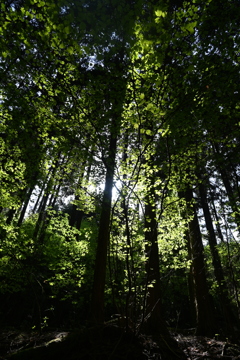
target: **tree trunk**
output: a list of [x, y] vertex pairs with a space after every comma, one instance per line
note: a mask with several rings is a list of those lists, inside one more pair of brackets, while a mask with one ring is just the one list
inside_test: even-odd
[[167, 330], [166, 324], [163, 318], [163, 314], [161, 294], [160, 276], [158, 247], [157, 236], [156, 206], [152, 198], [151, 200], [148, 195], [147, 202], [145, 206], [145, 228], [147, 229], [145, 232], [145, 237], [147, 257], [146, 269], [147, 277], [147, 295], [146, 302], [145, 327], [149, 333], [160, 333], [164, 334]]
[[55, 205], [57, 201], [59, 194], [60, 189], [61, 187], [61, 183], [55, 185], [50, 199], [49, 202], [48, 206], [52, 208], [54, 208]]
[[163, 315], [164, 312], [162, 304], [160, 273], [159, 262], [158, 239], [156, 212], [156, 201], [154, 191], [152, 187], [150, 196], [147, 196], [145, 208], [145, 228], [147, 229], [145, 232], [146, 249], [147, 253], [146, 272], [147, 278], [146, 287], [146, 313], [144, 314], [143, 325], [145, 331], [153, 336], [154, 339], [160, 343], [161, 353], [164, 359], [174, 360], [179, 359], [186, 359], [185, 354], [180, 349], [176, 341], [171, 336], [167, 328], [167, 325]]
[[214, 229], [210, 212], [207, 200], [207, 196], [205, 186], [200, 182], [199, 188], [201, 203], [203, 209], [206, 226], [208, 233], [208, 237], [212, 258], [212, 262], [214, 270], [214, 274], [218, 285], [218, 293], [221, 305], [222, 314], [224, 319], [226, 335], [230, 335], [234, 333], [234, 327], [237, 323], [237, 319], [235, 317], [231, 308], [231, 305], [228, 296], [228, 292], [224, 276], [220, 257], [218, 251], [217, 246], [217, 242]]
[[22, 223], [25, 215], [26, 213], [27, 208], [33, 191], [35, 189], [32, 187], [27, 189], [25, 198], [20, 214], [18, 221], [17, 226], [21, 226]]
[[220, 224], [220, 220], [217, 212], [214, 200], [214, 196], [212, 190], [210, 190], [210, 192], [212, 208], [215, 220], [216, 227], [219, 239], [220, 239], [222, 243], [224, 243], [224, 239]]
[[195, 204], [192, 204], [193, 196], [192, 190], [189, 188], [185, 190], [185, 195], [187, 210], [187, 215], [189, 216], [188, 229], [188, 237], [189, 245], [190, 257], [192, 261], [191, 268], [193, 281], [195, 302], [196, 320], [196, 335], [213, 336], [216, 330], [214, 325], [213, 308], [210, 302], [209, 294], [207, 284], [204, 259], [203, 248], [202, 240], [196, 211]]
[[116, 149], [117, 145], [117, 140], [114, 127], [111, 135], [109, 149], [109, 156], [106, 162], [106, 172], [104, 194], [103, 192], [102, 208], [100, 220], [95, 263], [94, 276], [91, 307], [91, 318], [94, 323], [103, 323], [104, 319], [104, 293], [106, 272], [107, 258], [107, 253], [109, 242], [109, 236], [110, 238], [109, 229], [111, 212], [112, 192], [115, 164]]
[[[73, 205], [69, 221], [69, 225], [73, 227], [74, 227], [75, 225], [76, 229], [80, 230], [83, 217], [84, 213], [82, 210], [79, 210], [77, 205], [75, 204], [73, 204]], [[84, 177], [85, 168], [87, 161], [87, 160], [82, 164], [82, 168], [81, 173], [79, 178], [77, 187], [79, 188], [82, 184], [82, 181]], [[86, 178], [88, 182], [90, 175], [91, 171], [92, 161], [89, 161], [89, 164], [87, 168], [87, 171]], [[80, 198], [78, 194], [75, 194], [75, 200], [80, 200]], [[77, 241], [79, 240], [79, 236], [77, 233], [76, 237]]]
[[36, 242], [41, 236], [41, 240], [43, 240], [41, 235], [42, 233], [42, 229], [43, 225], [46, 215], [46, 209], [48, 198], [49, 200], [50, 193], [46, 190], [45, 194], [43, 196], [39, 209], [39, 213], [38, 218], [36, 223], [35, 228], [33, 235], [33, 237], [35, 240]]
[[234, 218], [237, 225], [238, 229], [240, 229], [240, 217], [239, 208], [237, 205], [236, 201], [236, 197], [234, 193], [234, 189], [233, 189], [229, 179], [228, 172], [227, 174], [226, 168], [227, 164], [222, 164], [223, 160], [217, 160], [221, 158], [221, 155], [218, 144], [214, 143], [216, 144], [213, 144], [213, 148], [217, 158], [216, 164], [221, 176], [224, 186], [226, 190], [230, 205], [233, 211]]

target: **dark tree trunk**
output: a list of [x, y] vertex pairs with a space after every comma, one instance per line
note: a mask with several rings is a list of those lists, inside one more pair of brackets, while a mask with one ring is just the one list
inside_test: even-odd
[[91, 310], [91, 318], [94, 323], [103, 323], [104, 319], [104, 293], [106, 272], [107, 258], [107, 253], [110, 235], [109, 230], [111, 212], [112, 192], [115, 164], [116, 149], [117, 145], [117, 140], [114, 127], [111, 136], [109, 148], [109, 156], [106, 162], [106, 172], [104, 194], [103, 192], [102, 208], [100, 220], [95, 263], [94, 278], [92, 295]]
[[218, 236], [222, 243], [224, 243], [224, 239], [223, 234], [221, 230], [220, 221], [216, 208], [214, 200], [214, 196], [211, 190], [210, 191], [210, 192], [212, 208], [215, 220], [217, 232], [218, 234]]
[[[84, 213], [82, 210], [79, 210], [77, 205], [75, 204], [73, 204], [73, 205], [69, 221], [69, 225], [73, 227], [74, 227], [75, 225], [76, 229], [80, 230], [83, 217]], [[82, 185], [82, 181], [84, 177], [85, 166], [87, 161], [86, 160], [82, 166], [82, 172], [78, 181], [78, 188]], [[90, 176], [91, 170], [91, 165], [92, 167], [91, 160], [88, 166], [86, 177], [87, 181], [88, 181]], [[76, 194], [74, 199], [78, 201], [80, 199], [78, 195]], [[79, 236], [77, 233], [76, 239], [79, 240]]]
[[[220, 152], [218, 144], [214, 143], [216, 144], [213, 144], [213, 148], [216, 156], [216, 165], [221, 176], [224, 186], [226, 190], [230, 205], [233, 211], [233, 216], [234, 214], [235, 221], [238, 227], [239, 230], [240, 228], [240, 218], [239, 207], [237, 206], [235, 193], [230, 181], [229, 176], [226, 170], [226, 168], [228, 164], [223, 164], [223, 161], [222, 156]], [[239, 201], [239, 197], [237, 200]]]
[[218, 285], [218, 293], [221, 305], [222, 313], [225, 325], [225, 332], [228, 336], [234, 334], [234, 325], [237, 326], [237, 320], [233, 313], [230, 302], [228, 296], [228, 291], [224, 276], [220, 257], [218, 251], [217, 246], [217, 242], [214, 229], [210, 212], [207, 200], [207, 195], [205, 186], [200, 182], [199, 188], [201, 203], [203, 209], [206, 226], [208, 233], [208, 237], [212, 258], [212, 262], [214, 270], [214, 274]]
[[165, 334], [167, 331], [165, 320], [163, 318], [163, 314], [161, 292], [159, 258], [157, 236], [156, 205], [154, 200], [148, 197], [147, 202], [145, 206], [145, 229], [146, 227], [145, 235], [147, 258], [146, 268], [147, 280], [147, 292], [146, 303], [145, 326], [149, 333], [160, 333]]
[[34, 232], [33, 237], [36, 241], [37, 240], [41, 237], [41, 241], [42, 240], [42, 236], [41, 236], [43, 224], [46, 217], [46, 208], [47, 204], [50, 194], [49, 192], [46, 192], [43, 196], [39, 209], [39, 213], [38, 218], [36, 223]]
[[[46, 183], [46, 188], [41, 200], [38, 210], [39, 215], [36, 224], [33, 236], [35, 240], [39, 240], [39, 243], [43, 243], [44, 238], [44, 234], [47, 224], [45, 223], [46, 219], [46, 210], [48, 202], [51, 197], [51, 192], [54, 187], [54, 182], [56, 173], [60, 164], [61, 157], [61, 153], [60, 151], [57, 155], [56, 160], [55, 158], [54, 163], [49, 170], [48, 177]], [[44, 191], [44, 185], [43, 187], [41, 193]]]
[[103, 196], [101, 213], [99, 227], [95, 264], [91, 308], [91, 317], [94, 323], [102, 323], [104, 320], [104, 293], [106, 273], [107, 257], [110, 235], [110, 222], [111, 214], [112, 192], [114, 176], [117, 146], [117, 139], [120, 133], [122, 117], [123, 105], [125, 99], [126, 87], [126, 80], [124, 76], [127, 74], [127, 67], [123, 57], [126, 55], [126, 43], [124, 42], [115, 55], [114, 60], [108, 63], [111, 76], [110, 76], [103, 70], [102, 74], [104, 79], [108, 78], [105, 89], [103, 86], [103, 96], [105, 104], [108, 108], [104, 117], [108, 118], [109, 130], [109, 145], [104, 149], [103, 147], [103, 162], [106, 169], [105, 186]]
[[26, 194], [25, 199], [22, 207], [18, 221], [17, 226], [21, 226], [22, 223], [25, 215], [26, 213], [27, 208], [33, 191], [35, 189], [33, 188], [28, 188]]
[[156, 201], [153, 188], [152, 187], [150, 196], [147, 196], [145, 208], [145, 229], [146, 227], [145, 236], [147, 257], [146, 268], [147, 281], [146, 284], [146, 309], [143, 321], [143, 327], [146, 332], [150, 334], [159, 342], [162, 354], [164, 359], [174, 360], [177, 359], [186, 359], [185, 354], [180, 349], [176, 341], [170, 336], [164, 316], [164, 312], [162, 304], [162, 296], [160, 276], [158, 241], [158, 237], [156, 213]]
[[35, 215], [35, 213], [39, 213], [41, 208], [41, 206], [43, 199], [43, 195], [46, 187], [48, 183], [49, 179], [50, 178], [52, 169], [50, 169], [46, 179], [45, 179], [43, 183], [39, 194], [36, 202], [34, 205], [33, 211], [32, 211]]
[[198, 220], [195, 204], [192, 204], [193, 199], [193, 195], [192, 191], [189, 187], [185, 192], [185, 196], [187, 208], [187, 215], [189, 216], [188, 229], [188, 236], [190, 256], [192, 262], [191, 267], [192, 276], [193, 282], [195, 303], [196, 319], [196, 335], [213, 336], [216, 331], [214, 319], [213, 314], [213, 307], [210, 301], [206, 278], [204, 258], [202, 240]]
[[52, 207], [53, 209], [57, 201], [59, 195], [60, 187], [61, 189], [61, 184], [60, 182], [57, 186], [57, 183], [54, 187], [54, 190], [49, 201], [49, 205], [48, 206]]

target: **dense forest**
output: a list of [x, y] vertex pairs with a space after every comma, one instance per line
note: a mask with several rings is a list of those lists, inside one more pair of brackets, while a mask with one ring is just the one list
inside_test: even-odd
[[[142, 359], [183, 359], [187, 356], [178, 346], [171, 333], [189, 331], [197, 336], [216, 338], [237, 342], [240, 335], [240, 120], [239, 112], [240, 0], [60, 0], [2, 0], [0, 6], [0, 134], [0, 329], [25, 329], [42, 333], [48, 329], [76, 329], [86, 336], [86, 330], [98, 338], [100, 329], [125, 336], [127, 341], [145, 334], [158, 339], [161, 357], [146, 355]], [[112, 348], [109, 355], [76, 356], [71, 359], [141, 359], [141, 357], [117, 357]]]

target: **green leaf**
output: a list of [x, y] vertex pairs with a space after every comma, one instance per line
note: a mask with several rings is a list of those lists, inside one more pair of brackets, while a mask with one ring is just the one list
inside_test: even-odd
[[152, 135], [152, 131], [148, 129], [147, 131], [146, 129], [146, 134], [150, 136]]
[[185, 29], [186, 30], [192, 34], [194, 33], [196, 25], [197, 25], [197, 24], [196, 20], [195, 22], [193, 22], [186, 24]]
[[165, 17], [167, 14], [168, 13], [161, 10], [156, 10], [155, 13], [157, 17]]

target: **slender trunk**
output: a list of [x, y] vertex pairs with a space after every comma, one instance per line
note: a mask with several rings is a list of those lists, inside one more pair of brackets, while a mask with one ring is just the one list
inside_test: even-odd
[[39, 204], [42, 198], [42, 195], [44, 191], [45, 185], [47, 181], [47, 179], [43, 184], [41, 188], [40, 193], [38, 195], [37, 200], [34, 205], [32, 212], [34, 214], [38, 213], [39, 211]]
[[238, 316], [240, 320], [240, 308], [239, 291], [238, 282], [236, 279], [235, 272], [233, 268], [231, 251], [230, 250], [230, 240], [228, 236], [227, 236], [226, 240], [228, 257], [228, 266], [231, 278], [233, 290], [234, 297], [236, 302], [238, 311]]
[[[125, 43], [118, 52], [112, 64], [109, 69], [112, 75], [107, 83], [106, 89], [103, 86], [103, 96], [108, 109], [105, 113], [105, 118], [108, 119], [109, 129], [109, 145], [104, 149], [106, 152], [103, 156], [103, 161], [106, 168], [105, 186], [103, 194], [102, 206], [99, 227], [95, 264], [91, 308], [91, 317], [94, 323], [102, 323], [104, 320], [104, 293], [106, 274], [107, 257], [110, 235], [110, 226], [111, 212], [112, 196], [117, 146], [117, 139], [120, 133], [121, 125], [121, 120], [126, 89], [126, 80], [123, 75], [126, 74], [126, 64], [123, 60], [126, 53]], [[103, 71], [103, 75], [107, 75]]]
[[[73, 205], [69, 221], [69, 225], [73, 227], [74, 227], [75, 225], [76, 229], [80, 230], [83, 217], [84, 213], [82, 210], [79, 210], [77, 205], [75, 204], [73, 204]], [[82, 163], [82, 170], [79, 178], [77, 188], [81, 187], [84, 176], [85, 169], [86, 163], [88, 161], [85, 161], [83, 165]], [[92, 164], [90, 160], [88, 167], [87, 168], [86, 180], [88, 181], [90, 176]], [[75, 198], [76, 201], [80, 200], [79, 194], [78, 196], [76, 193]], [[79, 237], [77, 234], [77, 241]]]
[[23, 206], [22, 207], [20, 215], [18, 221], [17, 226], [21, 226], [22, 223], [25, 215], [26, 213], [27, 208], [33, 191], [34, 190], [33, 186], [32, 188], [28, 188], [26, 194], [26, 195]]
[[147, 276], [147, 285], [146, 312], [144, 319], [144, 327], [147, 333], [149, 333], [159, 342], [162, 354], [164, 359], [174, 360], [179, 359], [186, 359], [186, 357], [182, 350], [179, 348], [177, 342], [171, 337], [167, 327], [167, 325], [163, 315], [164, 313], [162, 303], [162, 297], [159, 262], [158, 239], [156, 212], [156, 202], [154, 190], [152, 187], [150, 196], [147, 196], [145, 208], [145, 236], [147, 256], [146, 270]]
[[[128, 290], [126, 296], [125, 308], [126, 324], [126, 330], [128, 330], [130, 320], [133, 320], [133, 318], [130, 318], [130, 313], [132, 313], [132, 307], [130, 310], [130, 300], [133, 295], [133, 289], [132, 276], [134, 273], [133, 250], [131, 240], [131, 235], [129, 223], [129, 206], [128, 201], [126, 195], [126, 186], [124, 182], [127, 178], [126, 172], [123, 176], [122, 196], [121, 207], [123, 210], [124, 219], [123, 217], [122, 226], [125, 222], [125, 229], [124, 236], [126, 236], [127, 243], [126, 250], [126, 266], [128, 278]], [[129, 130], [128, 129], [124, 135], [124, 146], [123, 150], [122, 159], [123, 164], [126, 164], [128, 157]]]
[[34, 205], [33, 211], [32, 209], [33, 214], [39, 213], [41, 208], [41, 204], [43, 199], [43, 195], [47, 184], [51, 175], [51, 173], [52, 169], [50, 169], [48, 173], [47, 177], [44, 181], [42, 185], [41, 189], [36, 202]]
[[43, 244], [44, 234], [47, 224], [45, 223], [46, 219], [46, 210], [49, 200], [51, 197], [51, 192], [54, 186], [54, 184], [55, 176], [59, 166], [64, 164], [64, 158], [60, 164], [61, 158], [61, 153], [60, 151], [57, 155], [56, 159], [54, 159], [53, 164], [49, 170], [48, 176], [46, 184], [46, 188], [41, 200], [41, 202], [38, 209], [39, 214], [35, 228], [33, 236], [36, 240], [38, 239], [40, 244]]
[[55, 184], [53, 187], [52, 192], [51, 190], [51, 194], [49, 198], [47, 206], [50, 207], [52, 207], [53, 202], [54, 202], [56, 191], [58, 188], [59, 184]]
[[47, 190], [46, 192], [43, 196], [39, 209], [39, 213], [35, 228], [33, 235], [33, 237], [36, 241], [40, 236], [41, 232], [41, 229], [43, 225], [46, 215], [46, 208], [47, 204], [50, 194]]
[[211, 200], [212, 207], [215, 219], [216, 227], [219, 239], [220, 239], [223, 244], [224, 242], [224, 238], [221, 230], [220, 221], [216, 208], [214, 200], [214, 196], [213, 196], [212, 192], [210, 192]]
[[115, 164], [116, 149], [117, 145], [117, 140], [114, 127], [113, 128], [113, 132], [111, 135], [109, 149], [109, 156], [106, 162], [106, 172], [104, 194], [103, 192], [102, 208], [100, 220], [96, 254], [94, 276], [93, 289], [92, 293], [91, 314], [92, 321], [95, 323], [103, 323], [104, 319], [104, 293], [106, 272], [107, 258], [107, 253], [109, 242], [109, 236], [110, 238], [109, 229], [111, 212], [112, 192]]
[[214, 336], [215, 332], [215, 328], [213, 314], [213, 307], [211, 306], [207, 284], [204, 259], [202, 239], [201, 236], [195, 204], [192, 204], [193, 196], [192, 190], [189, 187], [185, 192], [185, 196], [188, 216], [190, 217], [188, 225], [188, 236], [190, 256], [192, 262], [191, 267], [193, 281], [194, 291], [195, 304], [196, 318], [196, 335]]
[[[239, 209], [236, 202], [236, 196], [234, 195], [234, 191], [230, 182], [229, 177], [226, 170], [225, 169], [226, 165], [222, 165], [222, 161], [217, 161], [217, 167], [221, 175], [221, 178], [223, 182], [224, 186], [226, 190], [230, 205], [233, 211], [234, 218], [237, 225], [237, 228], [240, 229], [240, 216]], [[221, 158], [221, 155], [218, 144], [213, 144], [213, 148], [215, 153], [218, 158]]]
[[[191, 321], [192, 321], [192, 324], [196, 324], [196, 308], [195, 291], [194, 280], [192, 268], [192, 263], [189, 270], [187, 276], [188, 292], [190, 305], [190, 309], [189, 309]], [[190, 260], [190, 262], [192, 258], [191, 249], [189, 238], [189, 230], [185, 228], [184, 237], [186, 242], [188, 253], [188, 260]], [[189, 212], [185, 207], [185, 211], [181, 206], [180, 208], [180, 212], [184, 220], [187, 222], [188, 218], [188, 212]], [[186, 201], [186, 195], [184, 191], [180, 191], [179, 190], [178, 195], [180, 199], [185, 199]]]
[[218, 251], [217, 242], [210, 212], [207, 200], [207, 196], [205, 186], [200, 182], [199, 188], [201, 203], [203, 210], [206, 226], [208, 233], [208, 237], [212, 258], [212, 262], [214, 270], [214, 274], [218, 285], [218, 293], [221, 305], [222, 314], [224, 319], [226, 333], [229, 335], [234, 333], [234, 325], [236, 325], [237, 321], [236, 317], [234, 316], [228, 296], [228, 291], [224, 276], [220, 257]]
[[155, 201], [148, 196], [147, 198], [147, 202], [145, 206], [145, 228], [147, 229], [145, 232], [145, 237], [147, 257], [146, 269], [147, 275], [147, 292], [145, 322], [146, 322], [145, 327], [150, 333], [158, 333], [165, 334], [167, 333], [167, 329], [165, 321], [163, 318], [163, 314], [161, 294], [160, 274], [157, 235], [156, 207]]
[[122, 206], [124, 214], [126, 225], [126, 229], [125, 233], [127, 240], [127, 244], [126, 265], [128, 277], [128, 290], [127, 294], [125, 307], [126, 311], [125, 310], [126, 318], [126, 329], [128, 329], [130, 317], [129, 318], [130, 300], [132, 293], [132, 276], [131, 272], [130, 259], [132, 259], [132, 248], [130, 230], [129, 226], [128, 211], [128, 204], [126, 203], [126, 199], [125, 194], [122, 202]]
[[49, 201], [49, 205], [48, 206], [52, 207], [53, 209], [55, 205], [58, 198], [59, 192], [61, 187], [61, 183], [60, 182], [57, 186], [57, 183], [54, 187], [54, 192], [53, 192]]

